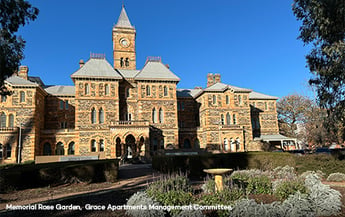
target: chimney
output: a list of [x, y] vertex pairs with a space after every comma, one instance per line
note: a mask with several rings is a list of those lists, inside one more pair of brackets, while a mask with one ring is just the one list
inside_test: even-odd
[[84, 66], [85, 63], [84, 62], [82, 58], [79, 62], [80, 69], [82, 66]]
[[193, 89], [204, 89], [202, 87], [198, 86], [197, 86]]
[[26, 66], [20, 66], [19, 69], [18, 76], [26, 80], [28, 80], [28, 67]]
[[221, 81], [221, 75], [219, 74], [215, 74], [214, 77], [214, 82], [216, 83], [220, 83]]
[[214, 77], [212, 73], [208, 73], [207, 76], [207, 87], [212, 86], [214, 83]]

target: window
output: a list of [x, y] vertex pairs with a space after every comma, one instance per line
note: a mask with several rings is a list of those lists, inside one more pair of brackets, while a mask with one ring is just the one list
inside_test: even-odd
[[68, 150], [68, 155], [74, 155], [75, 153], [75, 144], [76, 143], [73, 142], [69, 143]]
[[226, 104], [228, 105], [230, 102], [229, 97], [230, 96], [226, 95]]
[[236, 116], [237, 115], [233, 114], [233, 124], [236, 125], [237, 123]]
[[109, 95], [109, 85], [107, 84], [105, 84], [105, 95]]
[[64, 146], [62, 142], [58, 142], [60, 143], [57, 143], [56, 148], [56, 155], [64, 155]]
[[3, 157], [3, 146], [0, 142], [0, 159], [4, 158]]
[[229, 125], [231, 124], [231, 118], [229, 113], [227, 113], [226, 116], [226, 124]]
[[25, 93], [26, 92], [22, 91], [20, 93], [20, 102], [25, 102]]
[[164, 116], [163, 118], [164, 114], [163, 116], [163, 111], [161, 107], [159, 110], [159, 123], [163, 123], [163, 122]]
[[216, 104], [216, 95], [213, 95], [213, 104]]
[[0, 128], [5, 128], [6, 126], [6, 115], [3, 111], [0, 115]]
[[96, 123], [96, 109], [94, 108], [92, 108], [91, 115], [91, 123], [94, 124]]
[[96, 140], [92, 140], [91, 143], [91, 152], [96, 152]]
[[66, 129], [67, 127], [67, 122], [61, 122], [60, 126], [61, 124], [61, 129]]
[[155, 108], [153, 108], [152, 113], [152, 122], [155, 123], [157, 122], [157, 113]]
[[150, 86], [148, 84], [146, 87], [146, 95], [149, 96], [151, 95], [150, 88]]
[[8, 127], [13, 128], [14, 126], [14, 115], [12, 114], [10, 114], [9, 117]]
[[164, 96], [168, 96], [168, 90], [167, 86], [164, 86]]
[[242, 98], [240, 94], [238, 97], [239, 105], [242, 105]]
[[125, 120], [127, 121], [131, 121], [132, 119], [131, 113], [127, 113], [125, 116]]
[[43, 155], [51, 155], [51, 150], [52, 152], [51, 147], [50, 143], [45, 143], [43, 147]]
[[266, 112], [268, 110], [268, 106], [267, 102], [264, 103], [265, 108]]
[[8, 144], [6, 146], [6, 158], [11, 158], [12, 149], [12, 145]]
[[129, 65], [129, 58], [126, 58], [125, 61], [125, 66], [128, 67]]
[[61, 99], [60, 102], [60, 110], [64, 109], [64, 103]]
[[1, 102], [6, 102], [7, 98], [7, 96], [3, 95], [1, 97]]
[[124, 60], [122, 56], [120, 59], [120, 66], [123, 67], [124, 65]]
[[130, 88], [128, 86], [126, 89], [126, 98], [130, 97]]
[[88, 95], [90, 91], [89, 83], [88, 85], [86, 82], [85, 86], [85, 90], [83, 91], [85, 91], [85, 95]]
[[104, 151], [104, 141], [105, 140], [101, 139], [99, 145], [99, 151], [102, 152]]
[[221, 125], [224, 125], [224, 116], [225, 115], [221, 114]]
[[181, 102], [181, 110], [184, 111], [184, 106], [185, 108], [184, 102]]
[[102, 124], [104, 123], [104, 112], [102, 108], [100, 108], [99, 113], [99, 123]]
[[68, 110], [69, 108], [69, 103], [67, 99], [65, 102], [65, 109]]

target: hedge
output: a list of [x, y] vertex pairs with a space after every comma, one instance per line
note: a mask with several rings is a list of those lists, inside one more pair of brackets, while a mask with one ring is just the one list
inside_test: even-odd
[[257, 168], [263, 170], [271, 170], [279, 166], [283, 166], [288, 165], [294, 167], [298, 173], [301, 173], [308, 170], [321, 170], [327, 175], [336, 172], [345, 172], [345, 161], [339, 160], [329, 155], [310, 155], [298, 156], [290, 153], [274, 152], [241, 152], [237, 153], [215, 154], [210, 154], [183, 156], [166, 156], [162, 155], [153, 157], [152, 164], [153, 169], [157, 170], [164, 173], [170, 173], [179, 172], [186, 173], [191, 179], [199, 179], [207, 175], [202, 169], [218, 168], [247, 169]]
[[33, 164], [11, 165], [8, 167], [4, 167], [0, 168], [0, 192], [47, 186], [52, 185], [57, 185], [65, 183], [80, 182], [116, 182], [118, 175], [118, 166], [119, 161], [114, 159], [109, 160], [85, 161], [60, 162], [41, 164]]

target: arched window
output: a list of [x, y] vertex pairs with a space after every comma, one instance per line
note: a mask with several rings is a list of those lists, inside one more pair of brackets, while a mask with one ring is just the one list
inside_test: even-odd
[[123, 67], [124, 65], [124, 58], [122, 56], [120, 59], [120, 66]]
[[109, 95], [109, 85], [107, 84], [105, 84], [105, 95]]
[[3, 111], [0, 115], [0, 128], [5, 128], [6, 126], [6, 115]]
[[68, 155], [74, 155], [75, 153], [75, 143], [74, 142], [70, 142], [68, 148]]
[[126, 98], [130, 97], [130, 88], [128, 86], [126, 89]]
[[65, 109], [68, 110], [69, 108], [69, 103], [67, 99], [65, 102]]
[[236, 125], [237, 123], [236, 115], [234, 113], [233, 115], [233, 124]]
[[64, 146], [62, 142], [58, 142], [56, 146], [56, 155], [64, 155]]
[[239, 105], [242, 105], [242, 96], [240, 94], [238, 97]]
[[146, 87], [146, 95], [149, 96], [151, 95], [150, 88], [150, 86], [148, 84]]
[[126, 68], [127, 67], [129, 66], [129, 58], [126, 58], [125, 61]]
[[225, 115], [221, 114], [221, 125], [224, 125], [224, 116]]
[[44, 144], [43, 149], [43, 155], [51, 155], [51, 150], [52, 152], [51, 147], [50, 142], [49, 144], [48, 142]]
[[160, 108], [159, 111], [159, 123], [163, 123], [164, 121], [164, 116], [162, 108]]
[[25, 92], [24, 91], [20, 91], [20, 102], [25, 102]]
[[226, 95], [226, 104], [229, 104], [230, 102], [229, 97], [230, 96]]
[[102, 152], [104, 151], [104, 141], [102, 138], [99, 143], [99, 151]]
[[63, 110], [64, 108], [64, 104], [63, 100], [60, 100], [60, 107], [59, 105], [60, 110]]
[[4, 158], [3, 157], [3, 146], [0, 142], [0, 159]]
[[12, 114], [9, 115], [8, 127], [13, 128], [14, 126], [14, 115]]
[[91, 113], [91, 123], [94, 124], [96, 123], [96, 109], [94, 108], [92, 108]]
[[7, 98], [7, 96], [6, 95], [2, 95], [1, 98], [1, 102], [6, 102]]
[[213, 104], [216, 104], [216, 95], [213, 95]]
[[266, 112], [268, 110], [268, 106], [267, 102], [264, 103], [265, 108]]
[[90, 91], [89, 83], [88, 85], [86, 82], [85, 87], [85, 91], [84, 89], [85, 95], [88, 95]]
[[231, 118], [229, 113], [227, 113], [226, 116], [226, 124], [229, 125], [231, 124]]
[[152, 122], [155, 123], [157, 122], [157, 112], [155, 108], [153, 108], [152, 113]]
[[121, 139], [118, 137], [116, 140], [116, 157], [121, 157], [121, 153], [122, 155], [121, 150]]
[[6, 147], [6, 158], [11, 158], [12, 149], [12, 145], [11, 144], [7, 144]]
[[100, 108], [99, 111], [99, 123], [102, 124], [104, 123], [104, 112], [102, 108]]
[[167, 86], [164, 86], [164, 96], [168, 96], [168, 90]]
[[91, 152], [96, 152], [96, 140], [91, 140]]

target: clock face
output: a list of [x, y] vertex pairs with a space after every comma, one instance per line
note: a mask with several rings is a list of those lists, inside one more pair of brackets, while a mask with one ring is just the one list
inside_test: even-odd
[[129, 42], [126, 38], [122, 38], [121, 40], [120, 38], [120, 42], [121, 46], [126, 47], [128, 47], [130, 43]]

